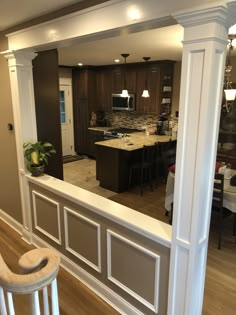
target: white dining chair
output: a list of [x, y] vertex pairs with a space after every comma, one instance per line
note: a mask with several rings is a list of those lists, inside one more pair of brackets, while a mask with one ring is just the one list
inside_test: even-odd
[[[13, 273], [8, 267], [0, 254], [0, 315], [15, 315], [17, 312], [14, 307], [14, 300], [13, 296], [16, 294], [30, 294], [30, 315], [40, 315], [41, 313], [39, 299], [39, 292], [42, 291], [43, 301], [43, 315], [58, 315], [59, 313], [58, 293], [57, 288], [57, 282], [56, 278], [59, 270], [60, 262], [60, 256], [53, 250], [46, 248], [41, 248], [32, 250], [26, 253], [19, 259], [18, 264], [22, 271], [22, 274]], [[51, 286], [51, 313], [50, 310], [48, 296], [48, 286]]]

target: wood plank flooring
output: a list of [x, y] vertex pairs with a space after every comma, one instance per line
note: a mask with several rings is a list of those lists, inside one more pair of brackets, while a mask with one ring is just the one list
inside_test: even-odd
[[[60, 307], [60, 315], [118, 315], [119, 313], [80, 282], [61, 267], [57, 278], [58, 286], [58, 292]], [[10, 228], [7, 224], [0, 220], [0, 252], [8, 266], [12, 271], [18, 273], [19, 271], [17, 264], [19, 257], [24, 253], [34, 248], [33, 246], [29, 245], [22, 240], [20, 235]], [[14, 295], [14, 302], [16, 311], [16, 315], [30, 315], [29, 308], [29, 295]]]

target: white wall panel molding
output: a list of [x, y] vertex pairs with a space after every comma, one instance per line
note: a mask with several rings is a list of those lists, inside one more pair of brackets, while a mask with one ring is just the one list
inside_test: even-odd
[[[34, 225], [35, 229], [36, 229], [59, 245], [61, 245], [61, 234], [60, 215], [60, 206], [58, 202], [34, 190], [32, 192], [33, 209]], [[40, 208], [38, 211], [37, 207], [37, 203], [36, 199], [37, 197], [42, 199], [48, 203], [54, 206], [55, 206], [55, 208], [57, 220], [58, 238], [57, 238], [43, 229], [43, 228], [38, 225], [38, 214], [40, 214]]]
[[[61, 262], [61, 266], [77, 279], [87, 286], [91, 290], [105, 301], [115, 309], [121, 314], [125, 315], [129, 314], [130, 315], [146, 315], [140, 311], [121, 297], [115, 292], [102, 283], [71, 260], [60, 252], [57, 252], [60, 254]], [[34, 245], [39, 248], [45, 247], [55, 249], [49, 244], [37, 236], [38, 235], [33, 234], [32, 240]]]
[[[129, 294], [148, 308], [158, 314], [159, 287], [160, 275], [160, 256], [153, 252], [128, 239], [110, 230], [107, 230], [107, 276], [109, 280], [118, 286], [123, 290]], [[153, 262], [155, 265], [155, 276], [153, 280], [153, 285], [154, 289], [153, 294], [153, 303], [151, 303], [127, 286], [118, 279], [115, 278], [112, 273], [112, 238], [115, 238], [128, 245], [138, 250], [148, 256], [153, 258]], [[144, 271], [146, 266], [143, 266]]]
[[[95, 270], [100, 273], [102, 272], [101, 261], [102, 260], [101, 255], [101, 225], [96, 222], [92, 220], [87, 217], [80, 214], [67, 207], [64, 207], [64, 219], [65, 239], [65, 246], [66, 250]], [[69, 213], [79, 219], [96, 228], [97, 232], [97, 245], [96, 243], [97, 249], [97, 259], [98, 263], [97, 265], [92, 262], [82, 255], [74, 250], [70, 247], [70, 242], [68, 230], [69, 229], [68, 222], [68, 213]]]
[[202, 308], [207, 250], [212, 197], [212, 193], [218, 136], [222, 91], [227, 40], [228, 10], [227, 5], [218, 5], [213, 8], [200, 9], [193, 12], [183, 11], [176, 14], [176, 19], [185, 27], [184, 33], [182, 63], [178, 137], [177, 160], [174, 201], [170, 273], [169, 284], [168, 315], [198, 315], [202, 314]]

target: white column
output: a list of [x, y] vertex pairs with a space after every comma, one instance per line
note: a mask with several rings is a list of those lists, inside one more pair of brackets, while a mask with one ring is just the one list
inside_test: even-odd
[[169, 288], [168, 315], [193, 315], [202, 313], [202, 308], [209, 228], [211, 208], [213, 183], [216, 155], [221, 104], [228, 27], [227, 22], [229, 18], [227, 5], [219, 5], [219, 6], [206, 9], [196, 10], [191, 12], [183, 11], [175, 15], [176, 20], [184, 27], [180, 101], [180, 112], [178, 138], [177, 158], [173, 218], [173, 228], [170, 271]]
[[31, 228], [31, 218], [29, 198], [29, 190], [27, 186], [28, 184], [25, 178], [25, 164], [23, 152], [23, 143], [27, 141], [33, 141], [37, 140], [36, 119], [35, 111], [34, 94], [32, 67], [32, 60], [38, 55], [34, 53], [16, 51], [14, 52], [7, 51], [3, 53], [5, 57], [8, 61], [10, 78], [12, 102], [13, 108], [14, 127], [16, 140], [17, 159], [19, 174], [19, 180], [21, 201], [23, 221], [23, 237], [30, 242]]

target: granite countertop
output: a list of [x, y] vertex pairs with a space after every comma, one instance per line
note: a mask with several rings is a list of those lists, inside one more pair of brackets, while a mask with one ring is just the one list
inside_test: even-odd
[[88, 130], [99, 131], [107, 131], [113, 127], [98, 127], [94, 126], [96, 127], [89, 127]]
[[131, 151], [135, 150], [140, 149], [145, 145], [154, 145], [156, 141], [157, 142], [166, 142], [170, 140], [176, 140], [176, 138], [172, 138], [171, 136], [161, 135], [163, 136], [157, 135], [147, 135], [143, 132], [136, 132], [138, 133], [133, 133], [124, 138], [119, 138], [106, 140], [94, 143], [97, 145], [123, 150], [127, 151]]

